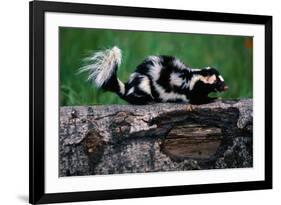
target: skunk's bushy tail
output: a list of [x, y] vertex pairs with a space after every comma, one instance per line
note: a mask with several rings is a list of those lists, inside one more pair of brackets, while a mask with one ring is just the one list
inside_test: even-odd
[[119, 96], [123, 96], [125, 93], [125, 86], [117, 77], [117, 71], [118, 67], [121, 63], [121, 60], [122, 56], [121, 51], [118, 47], [114, 46], [113, 48], [104, 50], [105, 51], [99, 51], [94, 53], [90, 56], [84, 59], [86, 63], [86, 65], [81, 68], [79, 72], [87, 72], [89, 73], [88, 80], [93, 82], [97, 87], [106, 90], [117, 93]]

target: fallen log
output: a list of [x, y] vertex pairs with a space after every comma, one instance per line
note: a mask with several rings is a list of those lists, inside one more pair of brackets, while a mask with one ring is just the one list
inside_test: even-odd
[[88, 106], [60, 107], [59, 155], [59, 176], [65, 176], [94, 175], [109, 174], [154, 172], [161, 171], [178, 171], [200, 169], [233, 168], [253, 167], [252, 116], [252, 99], [245, 99], [241, 100], [225, 100], [203, 105], [177, 104], [157, 104], [142, 106], [130, 105]]

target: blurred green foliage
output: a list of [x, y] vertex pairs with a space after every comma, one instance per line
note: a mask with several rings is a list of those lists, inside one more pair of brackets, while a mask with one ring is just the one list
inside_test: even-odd
[[98, 89], [87, 80], [87, 73], [78, 74], [79, 68], [83, 65], [82, 60], [94, 51], [109, 48], [115, 45], [121, 49], [123, 54], [122, 63], [118, 71], [118, 76], [123, 82], [127, 81], [130, 74], [135, 70], [136, 66], [142, 62], [144, 58], [150, 55], [168, 55], [175, 56], [182, 60], [185, 64], [195, 68], [210, 66], [216, 67], [224, 78], [229, 88], [227, 92], [215, 95], [224, 98], [243, 98], [252, 97], [252, 87], [253, 77], [252, 73], [253, 61], [252, 37], [234, 36], [169, 33], [133, 31], [109, 30], [103, 29], [67, 28], [61, 27], [59, 31], [60, 45], [60, 106], [75, 105], [114, 104], [126, 104], [126, 102], [113, 93], [103, 91]]

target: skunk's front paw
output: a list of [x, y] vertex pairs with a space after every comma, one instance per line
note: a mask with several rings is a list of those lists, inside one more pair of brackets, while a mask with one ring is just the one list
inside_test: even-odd
[[187, 111], [190, 112], [194, 110], [194, 109], [193, 105], [189, 104], [188, 104], [186, 108]]

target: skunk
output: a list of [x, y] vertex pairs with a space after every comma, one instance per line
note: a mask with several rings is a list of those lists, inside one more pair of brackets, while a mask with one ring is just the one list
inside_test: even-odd
[[159, 102], [188, 102], [192, 104], [203, 104], [211, 102], [216, 98], [207, 97], [209, 93], [226, 91], [228, 87], [226, 85], [223, 78], [215, 68], [209, 67], [201, 69], [194, 69], [187, 66], [181, 61], [175, 57], [162, 55], [160, 56], [148, 56], [141, 64], [137, 66], [135, 71], [130, 76], [128, 82], [124, 83], [119, 80], [117, 76], [117, 70], [121, 63], [122, 56], [121, 51], [118, 47], [114, 46], [113, 48], [93, 53], [93, 55], [88, 57], [85, 59], [87, 64], [80, 69], [80, 72], [89, 72], [88, 80], [92, 81], [97, 87], [109, 91], [116, 93], [119, 97], [131, 104], [137, 104], [141, 105]]

